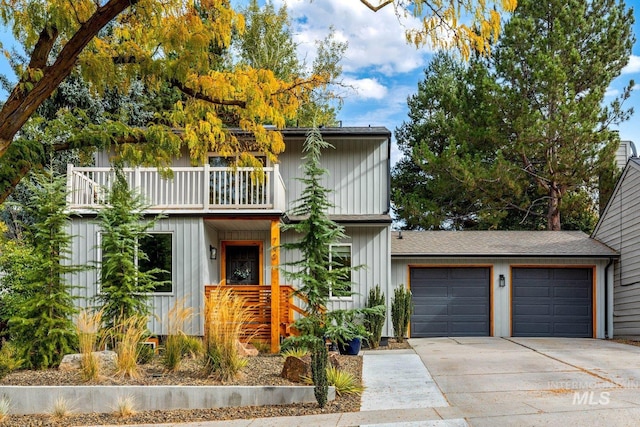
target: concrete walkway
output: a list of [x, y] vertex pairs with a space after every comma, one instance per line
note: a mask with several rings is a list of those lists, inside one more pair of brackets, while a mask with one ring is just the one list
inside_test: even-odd
[[[184, 427], [272, 427], [374, 426], [379, 427], [391, 426], [424, 427], [464, 427], [468, 424], [452, 410], [417, 354], [412, 350], [386, 350], [371, 352], [363, 351], [363, 382], [366, 388], [362, 396], [361, 412], [301, 416], [264, 418], [243, 420], [218, 421], [178, 424]], [[159, 427], [172, 426], [177, 424], [149, 424], [136, 427]]]

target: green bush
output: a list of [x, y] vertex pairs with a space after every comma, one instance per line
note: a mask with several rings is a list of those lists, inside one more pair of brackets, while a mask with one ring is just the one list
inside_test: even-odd
[[[374, 312], [368, 312], [364, 313], [364, 325], [368, 332], [369, 337], [369, 346], [374, 349], [378, 347], [380, 342], [382, 331], [386, 316], [386, 311], [381, 314]], [[376, 285], [374, 288], [370, 289], [366, 307], [371, 308], [379, 306], [385, 306], [385, 297], [381, 290], [380, 286]]]
[[23, 364], [24, 360], [19, 357], [18, 351], [13, 343], [9, 342], [3, 342], [0, 351], [0, 379], [4, 377], [13, 371], [20, 368]]
[[394, 296], [391, 303], [391, 307], [392, 321], [394, 329], [394, 336], [398, 342], [403, 342], [407, 332], [408, 326], [413, 309], [411, 292], [402, 285], [394, 290]]

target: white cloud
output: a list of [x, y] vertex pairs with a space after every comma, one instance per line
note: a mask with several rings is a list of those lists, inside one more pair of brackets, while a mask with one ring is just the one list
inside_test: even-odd
[[416, 25], [413, 18], [408, 18], [401, 25], [392, 7], [386, 7], [375, 13], [356, 0], [327, 0], [311, 2], [307, 0], [280, 0], [285, 2], [294, 27], [294, 39], [298, 42], [302, 55], [307, 57], [307, 61], [311, 62], [315, 49], [315, 42], [322, 39], [328, 34], [331, 27], [335, 28], [337, 39], [348, 41], [349, 46], [342, 62], [345, 73], [355, 73], [366, 70], [389, 76], [412, 71], [423, 66], [426, 56], [431, 52], [426, 49], [417, 49], [406, 42], [403, 24], [410, 26]]
[[627, 74], [640, 72], [640, 56], [635, 55], [631, 55], [628, 63], [621, 71], [622, 74]]
[[356, 97], [361, 100], [372, 99], [380, 100], [385, 98], [388, 92], [386, 87], [374, 78], [360, 78], [344, 77], [342, 83], [353, 88], [355, 92]]

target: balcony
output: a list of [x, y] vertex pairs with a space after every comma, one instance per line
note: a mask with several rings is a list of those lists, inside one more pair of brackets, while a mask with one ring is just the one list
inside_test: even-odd
[[[285, 212], [285, 186], [279, 171], [278, 165], [263, 168], [261, 173], [253, 168], [205, 167], [180, 167], [172, 168], [173, 178], [164, 178], [156, 168], [125, 168], [123, 172], [130, 188], [137, 189], [149, 206], [148, 212], [180, 213], [210, 213], [234, 211], [239, 212]], [[70, 210], [80, 213], [94, 212], [105, 204], [110, 189], [115, 179], [115, 172], [110, 168], [86, 167], [67, 166], [67, 185], [68, 189], [67, 204]]]

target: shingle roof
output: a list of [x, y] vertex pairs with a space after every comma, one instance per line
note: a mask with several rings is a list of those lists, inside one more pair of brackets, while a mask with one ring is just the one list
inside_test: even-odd
[[392, 233], [391, 246], [391, 253], [393, 257], [412, 256], [537, 256], [562, 257], [614, 257], [618, 256], [617, 252], [580, 231], [403, 231]]

